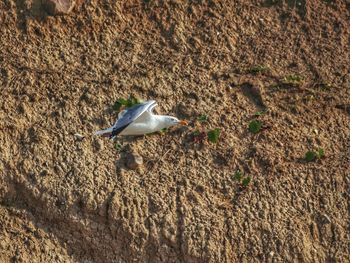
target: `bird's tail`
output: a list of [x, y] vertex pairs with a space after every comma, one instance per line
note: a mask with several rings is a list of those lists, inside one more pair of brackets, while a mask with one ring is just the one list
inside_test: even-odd
[[113, 127], [108, 128], [103, 130], [100, 130], [95, 132], [94, 135], [106, 137], [110, 137], [112, 133], [113, 129]]

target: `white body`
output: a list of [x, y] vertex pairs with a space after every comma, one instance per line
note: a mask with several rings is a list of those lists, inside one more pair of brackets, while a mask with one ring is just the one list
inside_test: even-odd
[[125, 128], [119, 135], [140, 135], [152, 133], [157, 132], [165, 128], [166, 128], [170, 127], [164, 118], [164, 117], [168, 117], [166, 116], [159, 116], [155, 115], [147, 116], [145, 116], [149, 118], [145, 119], [143, 115], [150, 115], [147, 111], [136, 120]]
[[[129, 124], [117, 135], [122, 135], [126, 136], [131, 135], [141, 135], [156, 132], [174, 125], [181, 123], [177, 118], [170, 116], [158, 115], [154, 115], [152, 111], [157, 104], [153, 101], [149, 101], [151, 102], [145, 104], [145, 111], [137, 118]], [[102, 130], [96, 132], [95, 135], [109, 136], [113, 136], [112, 133], [115, 128], [122, 127], [119, 121], [122, 120], [121, 123], [126, 119], [123, 117], [128, 110], [126, 110], [119, 113], [118, 118], [116, 122], [112, 127]]]

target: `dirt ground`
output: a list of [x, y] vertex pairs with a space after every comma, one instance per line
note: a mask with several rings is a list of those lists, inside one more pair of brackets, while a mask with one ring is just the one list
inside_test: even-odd
[[[42, 8], [40, 0], [0, 0], [0, 201], [0, 262], [350, 262], [350, 74], [350, 2], [340, 0], [198, 1], [135, 1], [86, 1], [68, 16], [48, 16]], [[123, 151], [117, 151], [112, 140], [92, 136], [94, 131], [111, 126], [117, 115], [111, 108], [117, 98], [126, 98], [131, 95], [144, 99], [155, 99], [158, 103], [157, 112], [177, 116], [191, 121], [189, 126], [171, 129], [168, 133], [121, 140]], [[195, 129], [206, 130], [220, 127], [221, 135], [218, 144], [193, 140]], [[143, 157], [144, 165], [135, 170], [125, 168], [125, 154], [134, 151]], [[310, 162], [304, 160], [305, 152], [323, 148], [326, 156]], [[238, 170], [252, 179], [246, 188], [233, 177]], [[247, 127], [254, 118], [263, 123], [263, 129], [255, 135]], [[202, 113], [209, 116], [208, 122], [200, 124], [197, 119]], [[74, 133], [85, 135], [83, 140], [76, 139]], [[255, 116], [259, 110], [265, 114]]]

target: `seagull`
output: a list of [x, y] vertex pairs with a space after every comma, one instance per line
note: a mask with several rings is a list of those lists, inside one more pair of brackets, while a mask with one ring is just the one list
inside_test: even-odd
[[187, 125], [187, 121], [181, 121], [175, 117], [163, 115], [154, 115], [153, 110], [157, 105], [156, 101], [150, 100], [133, 106], [125, 110], [121, 111], [118, 115], [118, 119], [112, 127], [102, 130], [95, 132], [95, 135], [99, 135], [113, 139], [118, 135], [126, 136], [129, 135], [142, 135], [159, 131], [165, 128], [167, 128], [178, 124]]

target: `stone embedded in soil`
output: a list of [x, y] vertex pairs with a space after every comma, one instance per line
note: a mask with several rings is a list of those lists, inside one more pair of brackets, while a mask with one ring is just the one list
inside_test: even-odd
[[[64, 14], [68, 14], [72, 11], [75, 6], [77, 2], [76, 0], [45, 0], [47, 1], [43, 1], [44, 5], [45, 6], [48, 13], [52, 15]], [[82, 1], [77, 1], [80, 2]]]
[[127, 168], [134, 170], [141, 166], [142, 166], [143, 162], [143, 157], [135, 153], [131, 153], [127, 155], [126, 160], [126, 164]]

